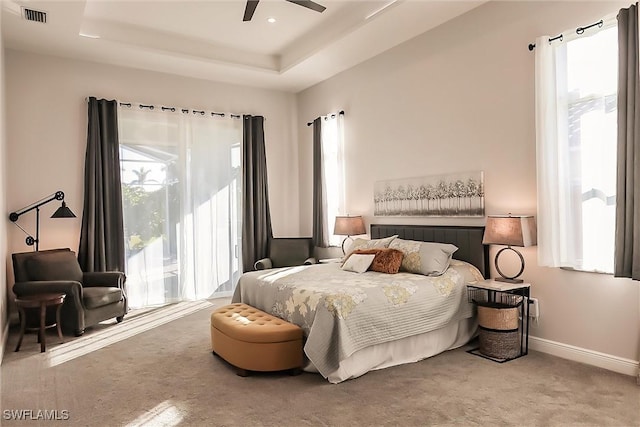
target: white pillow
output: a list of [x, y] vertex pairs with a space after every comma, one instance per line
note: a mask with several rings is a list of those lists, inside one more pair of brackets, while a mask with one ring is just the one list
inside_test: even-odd
[[369, 266], [372, 264], [375, 254], [352, 254], [347, 260], [341, 267], [343, 270], [350, 271], [358, 273], [362, 273], [368, 270]]

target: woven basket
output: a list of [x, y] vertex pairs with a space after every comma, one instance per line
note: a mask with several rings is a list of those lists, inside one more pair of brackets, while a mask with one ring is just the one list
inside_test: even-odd
[[519, 309], [520, 308], [498, 303], [477, 303], [478, 317], [478, 322], [480, 326], [490, 329], [505, 331], [517, 330], [519, 323]]
[[487, 329], [481, 326], [479, 329], [479, 351], [483, 354], [487, 356], [499, 359], [511, 359], [520, 356], [520, 334], [518, 330], [508, 331], [502, 331]]

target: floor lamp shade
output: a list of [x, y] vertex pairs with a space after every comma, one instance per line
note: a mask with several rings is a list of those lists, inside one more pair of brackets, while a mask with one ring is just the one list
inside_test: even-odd
[[67, 207], [66, 202], [63, 201], [61, 206], [55, 211], [51, 217], [52, 218], [74, 218], [77, 216]]
[[[521, 283], [522, 279], [517, 279], [524, 270], [524, 259], [521, 253], [511, 247], [513, 246], [522, 247], [533, 246], [537, 244], [537, 230], [534, 216], [526, 216], [496, 215], [494, 216], [488, 216], [483, 239], [483, 244], [492, 245], [504, 245], [508, 248], [503, 248], [496, 254], [495, 261], [495, 266], [500, 277], [495, 280], [513, 283]], [[507, 276], [503, 274], [499, 267], [498, 260], [500, 254], [506, 250], [510, 250], [514, 252], [519, 256], [521, 263], [520, 271], [515, 276]]]

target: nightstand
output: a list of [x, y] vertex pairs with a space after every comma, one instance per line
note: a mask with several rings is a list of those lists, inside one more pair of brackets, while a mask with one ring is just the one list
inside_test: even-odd
[[478, 312], [479, 336], [480, 346], [467, 352], [501, 363], [515, 359], [528, 354], [530, 283], [511, 283], [492, 280], [485, 280], [476, 283], [467, 285], [469, 300], [475, 304]]

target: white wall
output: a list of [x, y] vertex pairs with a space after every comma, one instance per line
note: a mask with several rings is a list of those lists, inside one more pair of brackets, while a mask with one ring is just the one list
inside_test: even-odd
[[[6, 182], [6, 163], [5, 110], [5, 76], [4, 45], [2, 37], [1, 20], [2, 22], [2, 7], [0, 7], [0, 212], [6, 212], [6, 191], [7, 187]], [[5, 330], [8, 324], [7, 319], [8, 312], [6, 262], [0, 262], [0, 364], [4, 353], [8, 329]], [[7, 260], [7, 221], [0, 222], [0, 260]]]
[[[9, 160], [7, 176], [7, 206], [1, 212], [18, 210], [57, 190], [63, 190], [68, 205], [79, 218], [58, 220], [48, 218], [57, 207], [53, 202], [41, 208], [41, 249], [67, 247], [77, 250], [82, 215], [84, 159], [86, 145], [87, 113], [86, 96], [110, 99], [259, 115], [265, 116], [265, 137], [273, 227], [275, 235], [298, 236], [299, 218], [295, 96], [288, 93], [224, 84], [145, 71], [26, 53], [7, 49], [6, 58], [7, 101], [7, 156]], [[32, 250], [24, 244], [25, 234], [11, 224], [8, 231], [10, 253]], [[33, 233], [35, 226], [35, 212], [20, 218], [19, 223]]]
[[[298, 94], [301, 221], [302, 234], [310, 233], [312, 201], [307, 189], [311, 188], [311, 130], [305, 122], [330, 111], [345, 110], [347, 209], [350, 214], [363, 214], [369, 223], [405, 223], [480, 225], [484, 220], [473, 219], [395, 218], [373, 217], [373, 183], [380, 180], [479, 170], [485, 171], [486, 213], [536, 214], [536, 197], [534, 90], [534, 55], [526, 47], [542, 34], [556, 35], [564, 30], [595, 22], [603, 16], [628, 6], [627, 2], [491, 2], [311, 88]], [[538, 267], [534, 247], [522, 249], [526, 261], [525, 280], [532, 282], [532, 294], [540, 300], [541, 316], [531, 335], [548, 340], [634, 361], [638, 361], [640, 284], [609, 276]]]

